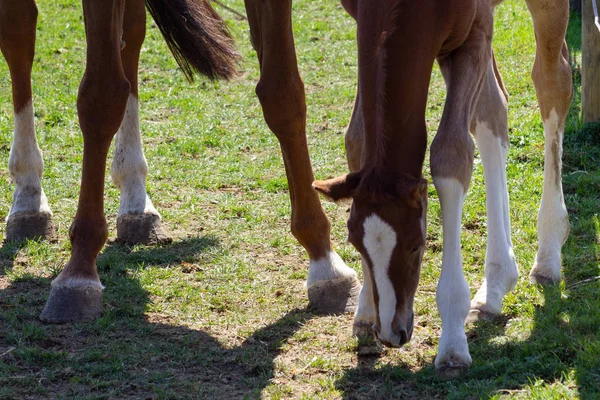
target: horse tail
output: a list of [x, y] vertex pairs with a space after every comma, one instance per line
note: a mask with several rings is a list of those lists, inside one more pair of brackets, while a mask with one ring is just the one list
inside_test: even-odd
[[225, 23], [211, 6], [208, 0], [145, 0], [146, 6], [160, 30], [175, 59], [188, 80], [193, 81], [195, 71], [212, 79], [229, 79], [236, 75], [236, 66], [241, 57], [235, 48], [234, 42]]

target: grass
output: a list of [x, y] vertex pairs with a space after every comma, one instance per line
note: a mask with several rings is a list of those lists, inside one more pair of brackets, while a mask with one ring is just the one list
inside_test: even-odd
[[[536, 211], [540, 201], [543, 173], [543, 131], [530, 73], [535, 47], [532, 26], [524, 1], [508, 0], [496, 12], [495, 49], [510, 97], [510, 148], [508, 169], [513, 241], [522, 274], [515, 291], [506, 296], [501, 320], [468, 328], [473, 365], [466, 375], [450, 382], [437, 379], [433, 367], [441, 325], [435, 302], [435, 291], [441, 263], [441, 214], [433, 184], [429, 188], [430, 202], [427, 246], [415, 308], [415, 331], [411, 343], [399, 350], [368, 348], [351, 336], [352, 316], [325, 317], [311, 314], [303, 286], [309, 264], [306, 255], [289, 232], [289, 199], [278, 143], [266, 126], [253, 90], [258, 78], [257, 59], [249, 44], [247, 24], [222, 9], [245, 57], [240, 78], [231, 83], [185, 82], [155, 26], [149, 21], [140, 74], [143, 135], [150, 168], [148, 190], [175, 240], [172, 245], [132, 248], [108, 242], [97, 263], [105, 290], [105, 314], [92, 324], [44, 325], [37, 319], [49, 290], [49, 283], [70, 256], [67, 231], [75, 211], [80, 175], [82, 141], [75, 110], [76, 93], [84, 64], [84, 39], [80, 4], [71, 0], [40, 2], [37, 50], [33, 74], [37, 134], [45, 156], [44, 186], [59, 226], [59, 243], [4, 244], [0, 249], [0, 398], [223, 398], [315, 399], [464, 398], [569, 398], [594, 399], [600, 397], [600, 282], [583, 280], [599, 275], [600, 129], [596, 126], [579, 126], [580, 19], [571, 20], [568, 41], [572, 53], [577, 92], [566, 127], [563, 186], [571, 220], [571, 235], [563, 250], [565, 282], [559, 287], [544, 289], [530, 285], [526, 277], [537, 250]], [[354, 100], [356, 67], [354, 23], [336, 2], [294, 1], [294, 24], [300, 67], [307, 91], [309, 145], [317, 178], [326, 178], [346, 172], [342, 138]], [[477, 156], [472, 184], [465, 207], [462, 244], [465, 272], [474, 294], [482, 279], [486, 240], [485, 197], [482, 166]], [[8, 69], [0, 64], [0, 82], [0, 178], [0, 219], [8, 215], [13, 189], [7, 167], [13, 125]], [[345, 242], [347, 207], [323, 204], [332, 221], [333, 243], [348, 264], [360, 271], [359, 255]], [[429, 131], [434, 133], [444, 102], [443, 82], [437, 68], [432, 79], [427, 118]], [[114, 239], [118, 192], [107, 178], [105, 199], [110, 235]], [[241, 0], [231, 0], [228, 5], [243, 11]]]

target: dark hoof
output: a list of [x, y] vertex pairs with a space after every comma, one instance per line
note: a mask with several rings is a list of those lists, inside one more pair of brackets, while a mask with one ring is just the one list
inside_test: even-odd
[[329, 280], [317, 281], [312, 283], [308, 288], [309, 305], [320, 312], [328, 314], [338, 314], [354, 312], [358, 304], [358, 297], [361, 289], [361, 285], [358, 279], [354, 276]]
[[123, 243], [131, 245], [139, 244], [150, 245], [171, 243], [172, 239], [163, 227], [160, 217], [155, 214], [143, 213], [145, 214], [125, 214], [118, 217], [117, 222], [117, 228], [118, 236], [117, 241]]
[[448, 364], [440, 367], [436, 369], [436, 373], [439, 378], [447, 380], [455, 379], [460, 377], [464, 375], [470, 366], [466, 364]]
[[559, 285], [561, 280], [560, 278], [558, 279], [553, 278], [539, 273], [533, 273], [531, 274], [530, 275], [530, 282], [533, 284], [538, 284], [544, 286], [550, 286]]
[[480, 321], [492, 321], [497, 318], [497, 315], [492, 313], [488, 311], [477, 309], [471, 309], [465, 321], [465, 324], [473, 324]]
[[6, 241], [44, 240], [53, 241], [57, 240], [56, 228], [52, 222], [51, 214], [47, 213], [33, 212], [21, 212], [9, 216], [6, 228]]
[[94, 320], [101, 315], [103, 306], [102, 299], [102, 288], [91, 285], [73, 288], [67, 287], [52, 287], [49, 297], [39, 319], [45, 322], [52, 323], [62, 323]]

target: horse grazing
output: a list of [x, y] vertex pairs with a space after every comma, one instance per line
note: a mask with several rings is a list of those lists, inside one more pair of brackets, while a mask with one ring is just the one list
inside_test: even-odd
[[[433, 63], [437, 59], [447, 86], [446, 102], [437, 134], [431, 145], [431, 173], [441, 204], [443, 224], [443, 247], [442, 268], [436, 298], [442, 321], [442, 330], [435, 366], [442, 373], [452, 376], [471, 364], [465, 330], [465, 321], [501, 313], [502, 297], [516, 285], [518, 272], [511, 241], [506, 173], [506, 161], [508, 149], [507, 96], [492, 52], [493, 10], [502, 0], [411, 1], [397, 0], [344, 0], [343, 5], [358, 23], [358, 94], [346, 138], [348, 161], [352, 172], [341, 177], [314, 183], [315, 189], [332, 199], [353, 198], [353, 203], [348, 222], [349, 240], [362, 254], [364, 281], [354, 322], [354, 333], [359, 334], [374, 330], [380, 341], [389, 346], [398, 347], [410, 340], [413, 328], [413, 305], [426, 238], [427, 182], [421, 177], [427, 142], [425, 116], [428, 89]], [[560, 253], [569, 231], [569, 222], [562, 191], [561, 176], [562, 137], [573, 90], [565, 37], [569, 8], [568, 0], [526, 0], [534, 25], [537, 50], [532, 74], [544, 123], [545, 145], [544, 185], [538, 220], [539, 249], [530, 276], [532, 281], [543, 284], [560, 282]], [[473, 300], [462, 270], [460, 237], [462, 207], [470, 182], [475, 148], [468, 131], [475, 137], [484, 167], [489, 228], [484, 280]]]
[[[162, 225], [160, 216], [146, 192], [147, 164], [143, 152], [139, 125], [137, 73], [140, 49], [145, 36], [146, 20], [145, 5], [151, 13], [179, 64], [189, 79], [195, 71], [212, 78], [229, 78], [233, 76], [238, 55], [224, 23], [206, 0], [82, 0], [87, 44], [86, 68], [79, 90], [77, 103], [79, 120], [84, 139], [83, 171], [77, 212], [70, 229], [71, 257], [62, 272], [53, 280], [51, 292], [41, 315], [42, 321], [63, 322], [93, 319], [101, 313], [103, 288], [96, 270], [96, 258], [109, 235], [103, 210], [103, 195], [107, 153], [112, 139], [116, 134], [116, 143], [111, 173], [113, 181], [120, 190], [120, 203], [117, 221], [118, 240], [129, 243], [156, 243], [170, 240]], [[256, 89], [268, 125], [280, 141], [289, 184], [292, 207], [291, 231], [309, 254], [310, 262], [307, 286], [310, 303], [316, 308], [327, 313], [354, 311], [361, 286], [354, 271], [346, 265], [332, 248], [329, 222], [321, 206], [318, 195], [310, 186], [314, 180], [305, 134], [306, 114], [304, 87], [298, 71], [292, 31], [291, 0], [245, 0], [252, 43], [258, 54], [261, 76]], [[7, 240], [55, 237], [51, 210], [41, 184], [43, 165], [41, 153], [36, 141], [31, 90], [31, 72], [34, 55], [37, 9], [34, 0], [0, 0], [0, 47], [8, 63], [12, 79], [15, 127], [8, 167], [16, 188], [7, 220]]]

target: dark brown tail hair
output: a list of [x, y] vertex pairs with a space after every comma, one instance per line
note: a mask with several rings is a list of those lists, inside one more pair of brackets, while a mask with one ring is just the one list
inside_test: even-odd
[[236, 73], [236, 65], [241, 57], [235, 48], [234, 42], [225, 23], [211, 6], [208, 0], [145, 0], [146, 6], [164, 37], [174, 57], [188, 80], [193, 81], [195, 71], [212, 79], [231, 79]]

